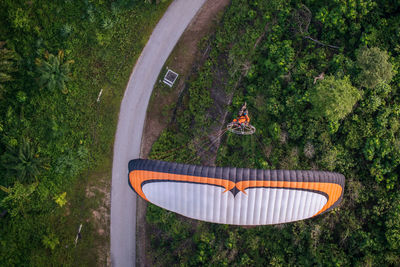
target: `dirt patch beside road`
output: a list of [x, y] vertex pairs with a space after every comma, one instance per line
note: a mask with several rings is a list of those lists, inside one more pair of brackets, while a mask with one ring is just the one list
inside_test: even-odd
[[[226, 8], [231, 0], [208, 0], [203, 6], [181, 37], [175, 48], [166, 62], [165, 66], [173, 70], [179, 74], [179, 77], [172, 89], [160, 81], [166, 73], [166, 67], [162, 70], [159, 78], [159, 82], [155, 85], [148, 107], [141, 145], [141, 158], [147, 158], [153, 144], [157, 139], [164, 128], [168, 125], [179, 96], [185, 86], [185, 81], [190, 74], [197, 59], [203, 57], [202, 53], [199, 48], [199, 43], [207, 36], [213, 33], [218, 25]], [[147, 202], [138, 197], [137, 204], [137, 262], [138, 266], [151, 266], [152, 259], [146, 258], [146, 251], [149, 251], [149, 236], [146, 232], [146, 212]]]
[[[182, 35], [178, 43], [166, 62], [165, 68], [161, 72], [159, 81], [155, 86], [153, 93], [148, 106], [142, 141], [141, 154], [143, 158], [147, 157], [151, 149], [152, 145], [157, 139], [163, 129], [167, 126], [170, 121], [171, 115], [179, 95], [184, 88], [186, 79], [190, 73], [195, 62], [199, 58], [203, 56], [199, 49], [199, 42], [205, 37], [213, 32], [217, 26], [222, 16], [225, 9], [230, 2], [229, 0], [208, 0]], [[178, 73], [179, 77], [174, 86], [170, 88], [161, 81], [167, 71], [166, 67], [171, 69]]]
[[97, 253], [97, 261], [100, 266], [111, 266], [111, 262], [109, 245], [110, 219], [111, 187], [110, 183], [111, 179], [110, 180], [111, 173], [106, 173], [101, 172], [93, 174], [93, 177], [90, 177], [90, 181], [86, 189], [86, 194], [87, 202], [92, 204], [88, 208], [90, 209], [91, 215], [87, 222], [90, 221], [97, 233], [98, 242], [95, 242], [96, 249]]

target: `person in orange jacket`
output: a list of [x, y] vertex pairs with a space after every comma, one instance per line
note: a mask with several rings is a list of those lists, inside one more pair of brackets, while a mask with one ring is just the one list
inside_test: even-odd
[[232, 121], [243, 127], [249, 124], [250, 120], [247, 109], [247, 104], [245, 103], [242, 107], [238, 114], [237, 118]]

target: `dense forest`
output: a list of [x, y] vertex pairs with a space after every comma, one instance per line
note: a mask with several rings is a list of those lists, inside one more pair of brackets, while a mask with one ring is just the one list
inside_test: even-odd
[[[110, 173], [112, 147], [120, 101], [133, 66], [154, 27], [171, 1], [133, 1], [121, 0], [91, 1], [1, 0], [0, 5], [0, 205], [0, 266], [93, 266], [98, 260], [96, 245], [107, 246], [109, 241], [99, 235], [90, 223], [91, 213], [87, 205], [86, 190], [88, 177], [99, 177], [99, 172]], [[75, 248], [74, 241], [80, 222], [84, 224], [82, 233], [83, 237]]]
[[153, 146], [150, 158], [187, 163], [201, 162], [196, 145], [216, 123], [209, 114], [215, 102], [210, 92], [217, 87], [232, 98], [232, 104], [226, 107], [231, 113], [226, 122], [230, 121], [246, 100], [253, 125], [257, 128], [256, 135], [242, 136], [229, 133], [222, 139], [215, 165], [271, 169], [314, 169], [340, 172], [347, 178], [343, 203], [331, 212], [309, 220], [280, 225], [248, 228], [199, 222], [175, 214], [149, 204], [147, 218], [151, 250], [148, 255], [155, 265], [162, 266], [179, 263], [183, 266], [239, 266], [394, 266], [400, 263], [400, 188], [399, 184], [400, 162], [400, 44], [400, 3], [393, 1], [352, 0], [320, 1], [257, 1], [233, 0], [216, 32], [199, 45], [209, 53], [207, 59], [200, 62], [192, 74], [177, 104], [171, 123]]

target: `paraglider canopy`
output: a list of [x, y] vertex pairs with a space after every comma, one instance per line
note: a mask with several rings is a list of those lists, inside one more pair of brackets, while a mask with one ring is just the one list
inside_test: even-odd
[[250, 135], [255, 133], [255, 127], [250, 124], [250, 118], [248, 114], [247, 106], [246, 101], [239, 112], [238, 111], [238, 116], [232, 122], [227, 125], [227, 130], [233, 133], [237, 134], [246, 135]]
[[263, 225], [285, 223], [307, 219], [327, 212], [338, 206], [342, 200], [345, 182], [344, 176], [338, 173], [319, 171], [291, 170], [269, 170], [227, 167], [204, 166], [143, 159], [134, 159], [129, 162], [129, 184], [134, 191], [144, 199], [158, 206], [190, 218], [216, 223], [240, 225]]

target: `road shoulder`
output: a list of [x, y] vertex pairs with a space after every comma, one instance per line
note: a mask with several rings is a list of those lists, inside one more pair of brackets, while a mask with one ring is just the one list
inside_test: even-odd
[[[229, 0], [207, 0], [206, 2], [196, 15], [181, 37], [174, 49], [169, 56], [164, 67], [160, 72], [159, 81], [155, 85], [147, 110], [141, 145], [141, 158], [147, 158], [153, 144], [157, 139], [163, 130], [169, 123], [176, 103], [185, 86], [186, 78], [189, 77], [194, 65], [203, 56], [199, 44], [208, 36], [212, 35], [221, 19], [224, 11], [230, 2]], [[137, 262], [137, 266], [151, 266], [152, 259], [146, 253], [149, 249], [149, 245], [150, 236], [147, 228], [146, 217], [147, 202], [138, 197], [137, 200], [137, 236], [136, 234]], [[167, 67], [179, 73], [179, 78], [174, 86], [171, 88], [159, 82], [165, 73]]]

